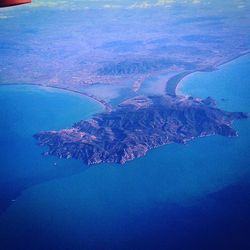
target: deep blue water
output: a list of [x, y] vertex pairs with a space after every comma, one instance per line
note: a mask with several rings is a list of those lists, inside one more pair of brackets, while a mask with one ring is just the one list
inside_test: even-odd
[[[1, 90], [0, 99], [4, 106], [3, 126], [8, 133], [1, 133], [1, 137], [6, 138], [6, 143], [14, 142], [10, 149], [1, 144], [1, 162], [6, 163], [2, 171], [5, 176], [1, 181], [9, 179], [15, 187], [16, 177], [39, 175], [46, 169], [48, 176], [52, 167], [55, 178], [27, 188], [12, 204], [0, 218], [0, 237], [3, 249], [170, 249], [201, 250], [208, 249], [250, 249], [249, 237], [250, 227], [250, 161], [249, 157], [250, 141], [250, 121], [241, 121], [235, 124], [240, 136], [236, 138], [228, 138], [217, 136], [197, 139], [187, 145], [168, 145], [152, 151], [145, 157], [128, 163], [123, 166], [106, 164], [88, 168], [77, 161], [58, 160], [53, 157], [44, 158], [40, 154], [42, 150], [35, 146], [31, 135], [38, 130], [63, 128], [101, 108], [97, 106], [93, 107], [94, 103], [71, 94], [43, 91], [28, 87], [22, 90], [11, 87], [5, 87]], [[183, 81], [181, 92], [202, 97], [212, 96], [217, 100], [219, 106], [227, 110], [250, 111], [250, 97], [249, 84], [250, 56], [246, 56], [221, 67], [219, 71], [193, 74]], [[73, 175], [65, 169], [75, 169], [77, 173]], [[36, 120], [32, 123], [25, 121], [28, 117]], [[22, 157], [22, 152], [30, 157]], [[57, 166], [52, 165], [56, 160]], [[62, 111], [58, 113], [57, 107]], [[18, 161], [14, 159], [19, 155]]]

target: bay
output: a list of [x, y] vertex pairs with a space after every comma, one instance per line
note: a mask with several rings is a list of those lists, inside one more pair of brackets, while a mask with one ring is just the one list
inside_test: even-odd
[[[188, 249], [228, 249], [234, 243], [241, 244], [241, 249], [245, 249], [247, 242], [245, 236], [246, 228], [250, 217], [247, 212], [250, 205], [247, 199], [249, 195], [249, 184], [250, 162], [249, 158], [250, 140], [250, 121], [235, 122], [234, 126], [239, 132], [239, 136], [235, 138], [229, 138], [217, 136], [197, 139], [185, 145], [169, 145], [150, 151], [146, 156], [123, 165], [104, 164], [88, 168], [81, 163], [85, 170], [77, 174], [60, 179], [53, 180], [28, 188], [1, 217], [0, 222], [1, 240], [6, 246], [14, 248], [17, 244], [22, 249], [27, 249], [27, 243], [34, 249]], [[250, 67], [250, 56], [245, 56], [223, 66], [218, 71], [193, 74], [183, 80], [178, 93], [205, 98], [209, 95], [216, 100], [220, 108], [232, 111], [244, 111], [249, 112], [250, 102], [249, 79], [248, 74]], [[69, 167], [79, 163], [62, 160]], [[77, 117], [71, 118], [66, 120], [70, 122]], [[229, 240], [226, 233], [231, 233]], [[245, 224], [239, 224], [244, 220]]]

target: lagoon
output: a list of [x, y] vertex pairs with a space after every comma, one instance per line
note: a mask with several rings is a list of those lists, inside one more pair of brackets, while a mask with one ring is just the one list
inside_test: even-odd
[[[33, 249], [188, 249], [216, 249], [216, 237], [219, 237], [221, 231], [227, 232], [228, 228], [237, 228], [236, 221], [241, 220], [250, 206], [249, 202], [245, 201], [249, 189], [250, 162], [249, 158], [250, 140], [250, 120], [237, 122], [234, 126], [239, 130], [239, 138], [228, 138], [217, 136], [197, 139], [185, 145], [168, 145], [151, 151], [145, 157], [129, 162], [122, 166], [113, 164], [102, 164], [88, 168], [78, 161], [59, 160], [52, 157], [43, 157], [40, 150], [33, 144], [32, 133], [42, 129], [56, 129], [69, 126], [77, 120], [88, 117], [95, 112], [100, 111], [100, 107], [91, 101], [81, 97], [65, 93], [52, 93], [33, 87], [32, 92], [33, 99], [29, 99], [30, 87], [20, 90], [25, 97], [18, 107], [13, 106], [17, 98], [15, 90], [5, 87], [7, 92], [0, 95], [6, 101], [13, 95], [6, 109], [6, 117], [16, 125], [8, 132], [15, 142], [18, 137], [19, 150], [25, 150], [22, 145], [33, 145], [33, 154], [29, 153], [31, 159], [24, 159], [28, 162], [36, 157], [37, 168], [29, 162], [26, 167], [20, 163], [21, 157], [14, 161], [12, 148], [7, 149], [11, 152], [5, 156], [5, 161], [14, 162], [11, 172], [7, 163], [4, 171], [6, 178], [13, 180], [13, 174], [20, 178], [31, 173], [35, 175], [45, 168], [49, 174], [52, 167], [55, 178], [34, 183], [25, 189], [0, 218], [0, 240], [8, 250], [18, 245], [21, 249], [27, 249], [27, 243]], [[250, 56], [245, 56], [221, 67], [218, 71], [192, 74], [183, 80], [179, 91], [184, 94], [201, 97], [212, 96], [221, 108], [232, 111], [249, 111], [250, 97], [248, 72], [250, 68]], [[38, 112], [42, 107], [43, 121], [38, 120], [31, 126], [26, 122], [19, 128], [21, 117], [33, 117], [34, 111]], [[48, 113], [56, 104], [65, 105], [60, 112]], [[244, 245], [244, 232], [237, 231], [233, 234]], [[237, 199], [242, 203], [240, 212], [232, 205]], [[35, 110], [27, 109], [30, 103], [34, 103]], [[66, 169], [77, 169], [75, 173], [67, 173]], [[36, 102], [42, 96], [47, 102]], [[39, 167], [40, 161], [44, 163], [46, 167]], [[224, 244], [231, 244], [233, 237]], [[219, 244], [223, 244], [223, 235]], [[197, 240], [197, 235], [204, 240]], [[56, 171], [63, 172], [64, 179], [61, 174]], [[249, 221], [249, 216], [243, 218]], [[52, 165], [56, 161], [58, 166]], [[15, 118], [19, 114], [19, 119]]]

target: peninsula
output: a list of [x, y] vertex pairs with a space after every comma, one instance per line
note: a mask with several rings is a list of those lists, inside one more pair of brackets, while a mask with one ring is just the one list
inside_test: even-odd
[[231, 126], [234, 120], [247, 118], [248, 114], [241, 112], [229, 112], [218, 109], [213, 98], [201, 99], [192, 97], [164, 95], [165, 96], [138, 96], [124, 101], [115, 109], [95, 115], [92, 119], [75, 123], [72, 128], [55, 131], [46, 131], [40, 132], [34, 135], [39, 145], [48, 147], [47, 155], [54, 155], [61, 158], [73, 158], [82, 160], [85, 164], [112, 163], [118, 163], [123, 164], [136, 158], [144, 156], [148, 150], [167, 144], [174, 143], [179, 143], [183, 144], [196, 138], [213, 135], [219, 135], [231, 137], [237, 136], [237, 132]]

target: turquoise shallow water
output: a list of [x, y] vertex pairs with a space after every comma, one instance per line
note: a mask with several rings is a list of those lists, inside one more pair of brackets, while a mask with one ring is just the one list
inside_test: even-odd
[[1, 140], [0, 149], [0, 158], [1, 166], [0, 170], [1, 202], [9, 195], [11, 199], [15, 199], [16, 194], [22, 189], [40, 182], [62, 176], [72, 174], [82, 169], [82, 164], [77, 161], [65, 161], [57, 159], [53, 157], [46, 157], [42, 156], [43, 149], [37, 146], [35, 141], [32, 136], [35, 133], [42, 130], [57, 129], [68, 127], [77, 120], [84, 118], [88, 118], [95, 112], [102, 110], [100, 105], [88, 98], [68, 92], [47, 88], [24, 85], [14, 85], [10, 86], [1, 86], [0, 91], [1, 120], [0, 127], [0, 136]]
[[244, 111], [249, 112], [250, 106], [249, 108], [250, 84], [249, 72], [250, 66], [250, 56], [246, 55], [219, 67], [217, 71], [209, 72], [200, 72], [194, 73], [188, 76], [182, 80], [177, 91], [177, 94], [185, 94], [205, 98], [210, 95], [216, 100], [219, 107], [226, 110], [235, 111]]
[[[216, 218], [220, 216], [219, 210], [212, 208], [214, 203], [202, 203], [201, 201], [212, 194], [218, 192], [244, 180], [249, 176], [250, 170], [249, 150], [250, 146], [250, 120], [237, 122], [234, 126], [238, 129], [240, 137], [234, 138], [227, 138], [217, 136], [197, 139], [187, 145], [168, 145], [152, 151], [145, 157], [128, 163], [122, 166], [106, 164], [92, 167], [87, 169], [82, 165], [83, 170], [77, 174], [41, 183], [25, 190], [1, 217], [0, 222], [0, 237], [6, 246], [13, 246], [13, 241], [22, 247], [33, 246], [29, 249], [47, 249], [52, 247], [56, 249], [156, 249], [146, 243], [150, 235], [159, 235], [158, 244], [168, 238], [168, 243], [174, 240], [179, 241], [184, 238], [188, 231], [192, 232], [198, 223], [210, 214], [217, 224]], [[244, 111], [249, 111], [250, 103], [249, 79], [248, 74], [250, 67], [250, 57], [246, 56], [223, 66], [215, 72], [193, 74], [184, 81], [181, 91], [191, 95], [203, 97], [211, 96], [217, 100], [220, 107], [227, 110]], [[43, 109], [43, 122], [39, 121], [35, 122], [34, 127], [27, 129], [30, 123], [23, 122], [23, 127], [19, 127], [20, 120], [15, 121], [16, 125], [9, 133], [14, 137], [15, 133], [21, 133], [25, 138], [20, 140], [30, 141], [30, 131], [40, 130], [42, 125], [46, 129], [57, 128], [68, 126], [83, 117], [99, 109], [84, 99], [79, 100], [78, 104], [74, 103], [75, 98], [81, 98], [68, 94], [44, 92], [40, 88], [37, 92], [32, 92], [34, 106]], [[34, 154], [39, 156], [36, 161], [42, 160], [48, 168], [59, 169], [52, 163], [57, 160], [60, 170], [61, 164], [66, 168], [78, 168], [81, 163], [77, 161], [58, 160], [52, 157], [45, 160], [40, 159], [40, 149], [36, 148]], [[10, 116], [7, 120], [13, 121], [18, 113], [22, 120], [24, 107], [30, 106], [30, 101], [26, 94], [24, 100], [20, 102], [14, 116], [10, 113], [14, 106], [8, 106], [6, 113]], [[47, 114], [56, 104], [64, 104], [60, 118], [50, 121], [58, 112]], [[26, 171], [30, 172], [30, 167], [27, 168], [16, 163], [13, 169], [21, 168], [14, 174], [20, 176]], [[202, 219], [197, 215], [197, 211], [188, 213], [189, 208], [197, 205], [204, 214]], [[82, 112], [71, 113], [82, 102], [87, 108]], [[16, 90], [5, 88], [8, 96], [15, 95]], [[44, 102], [36, 104], [42, 95], [45, 99], [48, 95], [53, 95]], [[131, 248], [140, 242], [146, 242], [141, 248]], [[11, 176], [13, 171], [6, 170], [6, 176]], [[31, 118], [34, 111], [29, 109]], [[24, 93], [30, 90], [28, 86]], [[183, 210], [178, 213], [180, 206]], [[188, 228], [185, 223], [189, 221]], [[1, 94], [1, 98], [7, 94]], [[9, 103], [15, 103], [14, 99]], [[186, 249], [183, 241], [183, 249]], [[216, 227], [214, 223], [214, 232]]]

